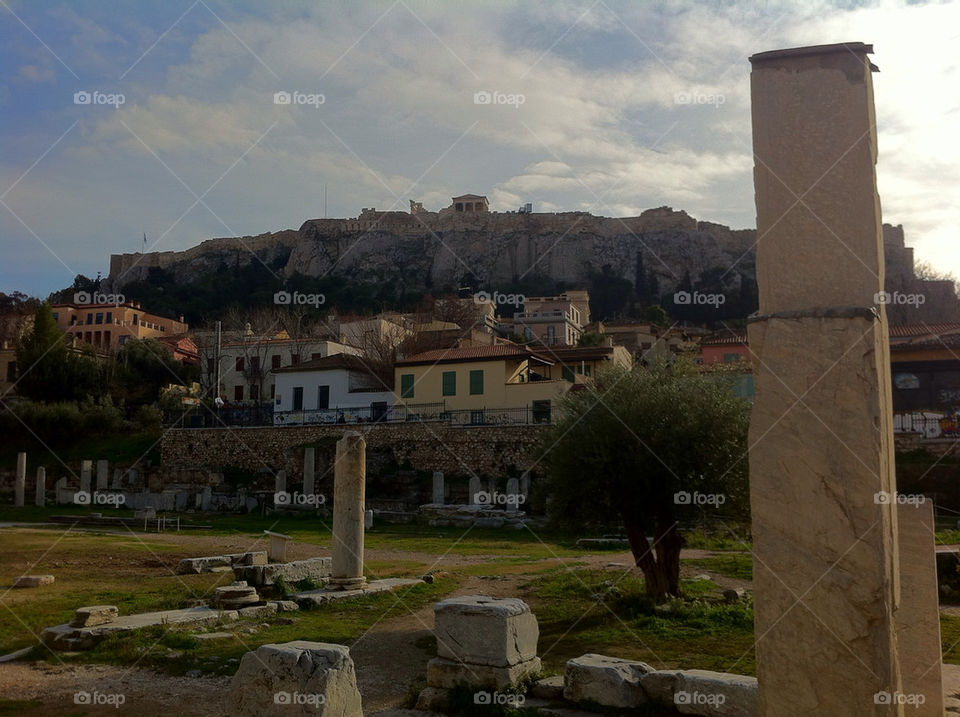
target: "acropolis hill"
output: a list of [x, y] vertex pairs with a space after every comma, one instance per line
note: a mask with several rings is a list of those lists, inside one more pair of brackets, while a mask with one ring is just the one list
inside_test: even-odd
[[591, 273], [606, 270], [633, 281], [638, 252], [643, 252], [645, 267], [662, 278], [665, 289], [674, 286], [687, 270], [694, 279], [707, 268], [737, 266], [728, 276], [731, 287], [739, 286], [739, 274], [752, 276], [754, 232], [701, 221], [668, 207], [650, 209], [634, 217], [612, 218], [581, 212], [488, 212], [485, 197], [476, 197], [478, 210], [456, 211], [458, 200], [476, 196], [466, 194], [440, 212], [425, 211], [412, 201], [410, 212], [364, 209], [356, 219], [309, 219], [297, 230], [286, 230], [252, 237], [211, 239], [185, 251], [112, 255], [109, 276], [115, 288], [146, 277], [152, 266], [173, 271], [180, 281], [188, 282], [224, 264], [231, 267], [259, 260], [284, 275], [343, 275], [360, 282], [396, 281], [412, 289], [448, 285], [492, 286], [524, 276], [543, 276], [573, 284], [585, 282]]

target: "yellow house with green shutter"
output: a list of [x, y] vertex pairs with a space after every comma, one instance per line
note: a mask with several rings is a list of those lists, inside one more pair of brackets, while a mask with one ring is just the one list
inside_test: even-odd
[[395, 366], [395, 403], [415, 412], [422, 406], [430, 413], [436, 412], [425, 407], [438, 407], [437, 411], [451, 414], [467, 412], [467, 420], [457, 422], [482, 423], [550, 422], [557, 400], [574, 385], [559, 377], [551, 378], [550, 371], [554, 363], [548, 356], [514, 344], [441, 349], [424, 352], [398, 361]]

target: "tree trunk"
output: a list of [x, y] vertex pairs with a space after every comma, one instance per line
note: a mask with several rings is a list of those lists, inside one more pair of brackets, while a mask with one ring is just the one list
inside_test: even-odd
[[680, 596], [679, 583], [680, 551], [685, 541], [677, 530], [676, 523], [665, 519], [658, 519], [656, 524], [655, 545], [651, 548], [642, 526], [629, 521], [624, 521], [631, 550], [636, 564], [643, 572], [647, 595], [656, 602], [661, 602], [670, 597]]

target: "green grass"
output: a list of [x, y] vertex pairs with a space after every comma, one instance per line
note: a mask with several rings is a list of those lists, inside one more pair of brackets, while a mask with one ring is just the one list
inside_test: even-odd
[[620, 574], [610, 571], [560, 568], [547, 572], [529, 583], [524, 595], [537, 615], [540, 628], [540, 654], [546, 669], [562, 670], [565, 660], [590, 652], [643, 661], [658, 669], [679, 667], [729, 671], [751, 675], [755, 673], [752, 606], [748, 603], [728, 605], [706, 596], [716, 586], [708, 581], [684, 581], [683, 589], [693, 600], [679, 600], [657, 607], [645, 595], [642, 579], [633, 570]]
[[743, 553], [699, 558], [683, 559], [682, 563], [699, 567], [732, 578], [748, 581], [752, 580], [752, 557], [748, 554]]
[[946, 664], [960, 664], [960, 617], [940, 614], [941, 640], [943, 654], [943, 662]]

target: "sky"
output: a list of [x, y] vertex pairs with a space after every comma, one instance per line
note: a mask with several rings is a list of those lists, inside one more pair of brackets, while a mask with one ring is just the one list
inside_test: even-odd
[[221, 2], [205, 0], [123, 3], [0, 0], [0, 290], [42, 296], [71, 284], [75, 275], [108, 274], [110, 254], [141, 251], [145, 233], [150, 251], [182, 250], [209, 238], [295, 229], [310, 218], [327, 217], [354, 217], [363, 206], [406, 211], [412, 198], [437, 211], [461, 193], [485, 194], [496, 212], [533, 202], [534, 211], [585, 211], [608, 216], [630, 216], [663, 204], [735, 228], [754, 228], [748, 56], [770, 49], [851, 41], [873, 43], [879, 144], [878, 181], [885, 222], [902, 225], [918, 259], [960, 276], [960, 201], [960, 72], [960, 3], [868, 2], [530, 2]]

